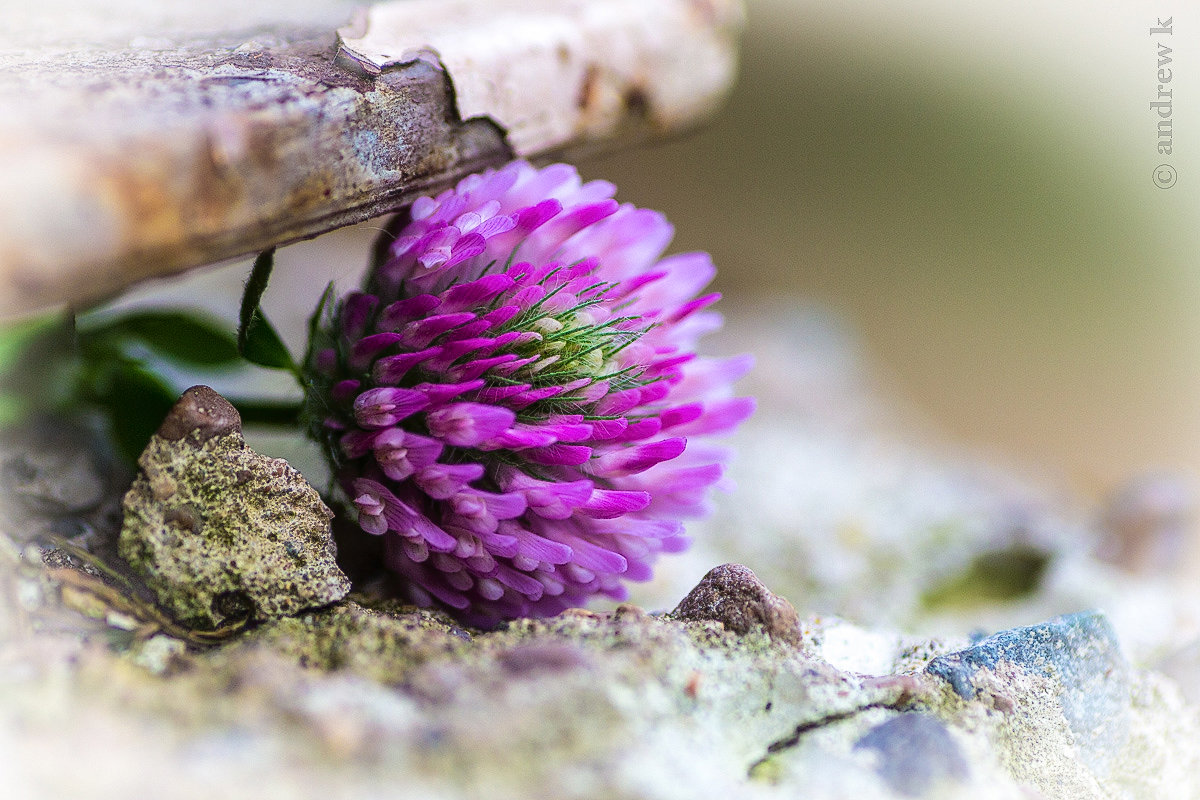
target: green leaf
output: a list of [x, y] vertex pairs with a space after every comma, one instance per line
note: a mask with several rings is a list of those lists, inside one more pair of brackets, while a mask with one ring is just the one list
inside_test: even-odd
[[299, 370], [276, 330], [263, 315], [260, 307], [261, 299], [268, 285], [274, 262], [274, 248], [270, 248], [258, 256], [246, 285], [241, 304], [237, 342], [238, 350], [246, 360], [264, 367], [287, 369], [298, 375]]
[[110, 350], [104, 346], [113, 342], [121, 352], [126, 349], [120, 346], [130, 340], [140, 341], [165, 359], [183, 365], [206, 367], [216, 367], [230, 365], [238, 361], [239, 353], [235, 337], [218, 322], [190, 313], [178, 311], [141, 311], [117, 318], [94, 329], [80, 332], [86, 348], [89, 342], [100, 344], [99, 351]]
[[256, 309], [250, 317], [244, 342], [241, 348], [241, 354], [246, 360], [263, 367], [289, 370], [296, 374], [298, 369], [285, 345], [273, 325]]
[[111, 421], [113, 435], [122, 454], [131, 462], [135, 462], [148, 442], [176, 401], [176, 393], [164, 382], [133, 361], [116, 365], [106, 392], [98, 401], [107, 412]]

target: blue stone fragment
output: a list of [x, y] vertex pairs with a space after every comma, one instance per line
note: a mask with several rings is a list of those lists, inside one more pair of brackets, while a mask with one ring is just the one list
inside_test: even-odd
[[969, 775], [967, 760], [956, 742], [944, 724], [936, 718], [921, 713], [906, 713], [889, 720], [871, 729], [854, 744], [855, 749], [870, 749], [879, 752], [880, 759], [876, 771], [891, 789], [902, 795], [916, 797], [927, 793], [938, 783], [944, 780], [964, 781]]
[[[1106, 617], [1099, 611], [1088, 611], [1057, 617], [1037, 625], [1006, 630], [992, 635], [963, 650], [933, 659], [924, 671], [946, 681], [960, 697], [969, 700], [977, 696], [976, 675], [981, 670], [994, 672], [1000, 663], [1009, 663], [1029, 672], [1051, 678], [1060, 688], [1058, 699], [1084, 762], [1098, 774], [1106, 773], [1108, 764], [1124, 744], [1127, 734], [1126, 718], [1130, 702], [1130, 666], [1121, 653], [1115, 633]], [[1021, 697], [1013, 697], [1019, 709]]]

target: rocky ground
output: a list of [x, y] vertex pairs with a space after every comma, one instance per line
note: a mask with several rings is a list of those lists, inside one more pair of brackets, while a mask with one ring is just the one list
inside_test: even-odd
[[[0, 774], [7, 797], [578, 798], [829, 797], [1119, 798], [1200, 797], [1197, 692], [1200, 663], [1200, 598], [1188, 578], [1169, 569], [1187, 558], [1188, 495], [1166, 477], [1133, 485], [1103, 514], [1086, 512], [942, 445], [882, 403], [850, 341], [824, 317], [790, 312], [724, 343], [760, 355], [750, 389], [762, 399], [761, 411], [736, 437], [735, 491], [721, 498], [713, 518], [691, 528], [697, 544], [687, 555], [662, 562], [656, 582], [637, 589], [633, 604], [582, 610], [484, 632], [347, 587], [343, 573], [328, 557], [324, 506], [284, 463], [232, 446], [241, 440], [210, 398], [183, 416], [181, 437], [159, 436], [121, 513], [129, 476], [62, 424], [5, 434], [0, 529]], [[197, 520], [214, 518], [209, 504], [221, 504], [225, 540], [256, 530], [264, 539], [236, 557], [245, 581], [187, 583], [171, 564], [231, 557], [196, 546]], [[273, 529], [271, 490], [307, 499], [307, 526]], [[264, 585], [281, 559], [298, 564], [285, 581]], [[163, 510], [180, 497], [200, 513]], [[165, 481], [163, 463], [194, 478]]]

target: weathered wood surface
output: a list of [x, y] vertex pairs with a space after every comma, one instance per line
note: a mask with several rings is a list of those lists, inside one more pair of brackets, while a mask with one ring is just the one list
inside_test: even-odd
[[413, 0], [396, 0], [359, 10], [347, 2], [176, 2], [165, 8], [138, 0], [84, 4], [52, 0], [33, 10], [0, 0], [0, 21], [7, 33], [0, 45], [0, 316], [61, 304], [84, 305], [149, 277], [164, 275], [311, 236], [386, 213], [415, 195], [516, 155], [534, 157], [618, 144], [633, 137], [667, 134], [697, 124], [716, 108], [732, 81], [741, 11], [739, 0]]

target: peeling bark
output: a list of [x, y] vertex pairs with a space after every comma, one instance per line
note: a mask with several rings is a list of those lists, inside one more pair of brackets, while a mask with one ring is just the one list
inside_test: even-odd
[[[576, 117], [585, 105], [589, 123], [543, 130], [503, 128], [506, 107], [460, 110], [475, 86], [494, 84], [506, 95], [519, 90], [501, 66], [527, 59], [531, 31], [543, 31], [558, 52], [564, 30], [583, 42], [595, 15], [571, 0], [539, 3], [538, 11], [559, 21], [547, 32], [500, 2], [473, 2], [467, 18], [463, 4], [420, 1], [376, 5], [367, 15], [398, 6], [445, 30], [487, 30], [494, 41], [487, 59], [446, 64], [431, 56], [375, 66], [343, 50], [333, 29], [301, 25], [249, 29], [188, 39], [149, 37], [102, 45], [64, 43], [0, 53], [0, 316], [61, 304], [86, 305], [142, 280], [284, 244], [387, 213], [420, 193], [439, 189], [470, 172], [511, 159], [519, 132], [518, 154], [532, 157], [577, 146], [613, 146], [629, 134], [666, 133], [694, 124], [711, 111], [733, 76], [733, 39], [740, 17], [732, 2], [700, 4], [681, 0], [642, 4], [657, 11], [632, 15], [619, 24], [638, 32], [669, 7], [694, 15], [699, 7], [728, 7], [724, 15], [689, 17], [689, 27], [659, 32], [652, 40], [630, 33], [627, 47], [607, 53], [608, 66], [594, 58], [589, 79], [556, 88], [557, 72], [524, 93], [524, 99], [552, 117], [557, 97], [568, 92]], [[649, 92], [627, 92], [624, 104], [578, 102], [611, 78], [616, 60], [669, 61], [669, 49], [704, 26], [729, 54], [707, 69], [723, 81], [696, 86], [696, 103], [664, 115], [647, 115]], [[606, 16], [605, 42], [612, 42], [614, 20]], [[438, 39], [446, 52], [462, 53]]]

